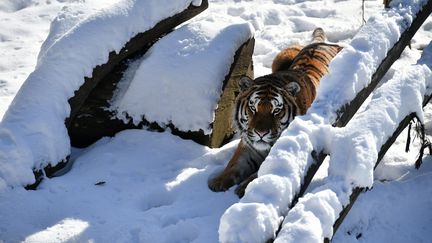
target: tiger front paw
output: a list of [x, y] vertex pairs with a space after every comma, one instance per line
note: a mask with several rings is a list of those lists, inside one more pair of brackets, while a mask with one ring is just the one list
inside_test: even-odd
[[241, 182], [237, 188], [235, 189], [235, 193], [237, 194], [239, 198], [242, 198], [244, 196], [245, 192], [246, 189], [250, 182], [257, 178], [257, 172], [256, 172], [251, 175], [245, 180]]
[[240, 198], [242, 198], [244, 196], [247, 185], [248, 184], [244, 184], [242, 182], [235, 190], [235, 194]]
[[212, 191], [219, 192], [228, 190], [229, 188], [235, 184], [234, 180], [229, 176], [220, 175], [215, 178], [209, 180], [208, 182], [208, 186]]

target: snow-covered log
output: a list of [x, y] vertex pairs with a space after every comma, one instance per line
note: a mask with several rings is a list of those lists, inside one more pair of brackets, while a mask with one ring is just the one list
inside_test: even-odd
[[363, 191], [373, 186], [373, 171], [398, 136], [415, 116], [423, 122], [423, 114], [422, 107], [425, 106], [430, 97], [432, 90], [432, 43], [425, 49], [422, 57], [417, 64], [397, 71], [392, 78], [374, 92], [371, 101], [363, 112], [358, 114], [343, 128], [334, 128], [331, 139], [329, 172], [323, 186], [317, 188], [300, 199], [298, 203], [289, 211], [282, 228], [275, 242], [321, 242], [325, 239], [331, 239], [358, 196]]
[[112, 136], [118, 132], [127, 129], [144, 127], [151, 130], [162, 131], [169, 128], [173, 134], [213, 147], [219, 147], [228, 141], [233, 135], [234, 131], [231, 118], [235, 98], [238, 92], [237, 80], [244, 74], [253, 77], [252, 58], [254, 42], [249, 24], [231, 25], [221, 20], [214, 22], [201, 19], [180, 28], [163, 38], [150, 49], [150, 54], [131, 61], [125, 62], [122, 67], [116, 69], [110, 74], [94, 89], [69, 128], [69, 133], [72, 145], [78, 147], [85, 147], [105, 136]]
[[[71, 149], [67, 128], [70, 118], [74, 118], [76, 112], [96, 83], [118, 63], [123, 59], [145, 47], [151, 42], [177, 25], [207, 8], [207, 1], [193, 0], [155, 0], [151, 1], [129, 0], [121, 0], [115, 4], [95, 12], [86, 13], [83, 9], [74, 10], [69, 8], [64, 8], [52, 22], [50, 32], [40, 51], [37, 66], [24, 83], [4, 116], [0, 126], [0, 187], [34, 184], [40, 178], [35, 178], [33, 171], [38, 175], [48, 174], [53, 171], [60, 161], [66, 161]], [[152, 28], [158, 29], [149, 33]]]
[[109, 75], [121, 63], [123, 63], [137, 55], [143, 55], [150, 47], [156, 41], [162, 36], [172, 31], [175, 27], [188, 20], [205, 10], [208, 6], [208, 0], [204, 0], [198, 5], [191, 4], [181, 12], [167, 18], [161, 20], [150, 29], [137, 34], [128, 41], [119, 52], [113, 51], [110, 52], [107, 62], [94, 68], [90, 77], [85, 77], [85, 83], [77, 90], [76, 90], [73, 97], [68, 100], [71, 107], [70, 116], [67, 118], [65, 123], [68, 128], [71, 126], [71, 123], [87, 99], [91, 91], [105, 78], [110, 78]]
[[[258, 178], [247, 187], [244, 197], [225, 212], [221, 219], [219, 230], [219, 238], [221, 242], [264, 242], [276, 236], [279, 226], [290, 207], [294, 206], [298, 197], [303, 193], [313, 175], [318, 168], [330, 143], [326, 138], [330, 138], [332, 125], [340, 126], [345, 125], [372, 91], [393, 62], [399, 57], [402, 51], [414, 34], [430, 13], [432, 1], [420, 0], [398, 0], [391, 3], [392, 8], [385, 11], [380, 15], [370, 18], [348, 46], [343, 49], [330, 65], [330, 74], [323, 78], [320, 85], [317, 98], [305, 116], [296, 118], [274, 146], [258, 172]], [[251, 215], [259, 220], [243, 220]]]

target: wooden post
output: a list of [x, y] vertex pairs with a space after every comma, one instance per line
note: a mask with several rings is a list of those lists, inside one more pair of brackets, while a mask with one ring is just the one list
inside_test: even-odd
[[213, 129], [210, 140], [209, 146], [213, 148], [217, 148], [227, 143], [232, 137], [234, 135], [235, 129], [232, 116], [234, 110], [235, 100], [239, 92], [238, 81], [240, 77], [246, 75], [254, 79], [252, 58], [254, 47], [254, 39], [251, 39], [248, 43], [244, 44], [242, 48], [236, 54], [235, 61], [231, 68], [230, 72], [227, 76], [224, 82], [223, 93], [218, 103], [218, 107], [215, 112], [215, 119], [213, 125]]

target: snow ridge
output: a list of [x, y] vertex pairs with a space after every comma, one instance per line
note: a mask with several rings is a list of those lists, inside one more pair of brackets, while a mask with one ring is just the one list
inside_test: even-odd
[[[219, 230], [219, 241], [224, 242], [262, 242], [262, 239], [253, 238], [254, 235], [261, 235], [266, 239], [273, 238], [283, 217], [287, 213], [289, 204], [297, 193], [307, 170], [313, 162], [311, 151], [321, 149], [328, 150], [333, 149], [330, 145], [332, 141], [324, 138], [331, 138], [331, 123], [336, 119], [336, 111], [355, 97], [355, 94], [368, 85], [371, 80], [371, 76], [384, 58], [389, 50], [400, 37], [401, 33], [409, 26], [417, 13], [427, 1], [423, 0], [399, 0], [391, 3], [398, 8], [392, 9], [370, 19], [346, 48], [338, 54], [330, 66], [330, 74], [324, 77], [321, 82], [316, 100], [305, 116], [296, 118], [273, 147], [269, 155], [262, 165], [258, 173], [258, 178], [249, 185], [243, 198], [227, 210], [221, 218]], [[342, 209], [338, 206], [336, 194], [326, 193], [326, 204], [331, 208]], [[315, 232], [314, 236], [307, 240], [316, 241], [322, 241], [322, 236], [331, 233], [331, 228], [318, 228], [323, 232]], [[356, 183], [370, 182], [370, 171], [364, 167], [365, 174], [360, 175]], [[265, 222], [276, 222], [272, 224], [264, 224], [263, 220], [245, 221], [246, 215], [254, 215], [258, 218], [266, 218]], [[328, 220], [335, 218], [337, 214], [327, 214], [318, 210], [316, 214], [325, 215]], [[306, 217], [307, 224], [319, 225], [318, 220]], [[275, 184], [280, 185], [278, 192], [267, 193], [273, 189]], [[293, 216], [294, 212], [289, 216], [293, 220], [304, 220]]]

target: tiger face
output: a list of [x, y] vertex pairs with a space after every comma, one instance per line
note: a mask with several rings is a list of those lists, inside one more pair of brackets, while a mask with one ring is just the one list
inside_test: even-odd
[[263, 78], [256, 82], [248, 77], [242, 77], [239, 81], [239, 85], [241, 92], [238, 97], [236, 103], [235, 119], [237, 126], [241, 133], [242, 139], [250, 146], [257, 150], [264, 151], [268, 151], [280, 136], [282, 132], [294, 118], [297, 114], [297, 108], [295, 102], [295, 95], [300, 91], [300, 86], [295, 82], [291, 82], [286, 85], [282, 86], [275, 85], [271, 80], [263, 80]]

